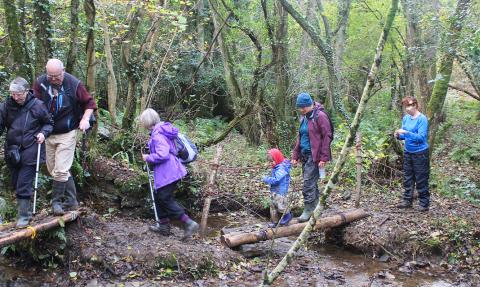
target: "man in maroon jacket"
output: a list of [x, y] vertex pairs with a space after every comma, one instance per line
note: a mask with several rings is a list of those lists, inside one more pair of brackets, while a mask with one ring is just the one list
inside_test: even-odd
[[331, 152], [330, 145], [333, 138], [332, 128], [328, 116], [324, 111], [323, 106], [319, 103], [314, 102], [308, 93], [300, 93], [297, 97], [296, 105], [302, 115], [297, 141], [294, 149], [292, 153], [292, 162], [295, 166], [299, 160], [302, 162], [303, 183], [304, 210], [302, 214], [299, 218], [300, 222], [308, 221], [318, 202], [319, 196], [319, 191], [317, 182], [319, 178], [319, 171], [323, 172], [327, 162], [331, 160]]
[[43, 101], [52, 115], [54, 122], [53, 132], [46, 141], [46, 157], [47, 167], [53, 178], [52, 206], [54, 215], [60, 215], [64, 214], [64, 210], [72, 210], [77, 208], [78, 204], [74, 180], [70, 173], [70, 169], [73, 162], [76, 144], [76, 140], [77, 128], [84, 132], [90, 128], [90, 119], [95, 109], [97, 108], [94, 100], [80, 81], [75, 77], [64, 71], [64, 65], [59, 59], [51, 59], [47, 62], [45, 74], [38, 77], [33, 87], [35, 96]]

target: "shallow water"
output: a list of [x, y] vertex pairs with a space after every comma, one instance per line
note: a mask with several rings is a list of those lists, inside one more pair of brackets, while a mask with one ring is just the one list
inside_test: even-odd
[[[294, 261], [285, 274], [280, 277], [275, 286], [403, 286], [407, 287], [420, 286], [433, 286], [437, 287], [458, 286], [475, 286], [471, 284], [458, 285], [454, 283], [453, 275], [448, 275], [439, 267], [427, 267], [418, 269], [411, 273], [403, 273], [399, 271], [399, 266], [391, 263], [380, 262], [365, 255], [356, 253], [333, 245], [317, 244], [311, 244], [302, 254], [300, 258]], [[10, 266], [10, 261], [0, 256], [0, 286], [54, 286], [55, 278], [51, 276], [52, 270], [44, 271], [40, 269], [23, 269]], [[208, 238], [212, 240], [218, 238], [221, 228], [229, 225], [231, 221], [225, 215], [211, 215], [208, 220]], [[253, 273], [243, 280], [239, 280], [248, 286], [254, 286], [261, 282], [261, 273]], [[211, 286], [223, 285], [228, 286], [236, 286], [236, 280], [211, 279], [215, 282]], [[280, 251], [280, 255], [287, 253], [289, 245], [287, 243]], [[291, 244], [296, 238], [289, 238]], [[149, 284], [140, 280], [140, 284]], [[69, 274], [63, 274], [64, 279]], [[251, 222], [251, 217], [247, 221]]]

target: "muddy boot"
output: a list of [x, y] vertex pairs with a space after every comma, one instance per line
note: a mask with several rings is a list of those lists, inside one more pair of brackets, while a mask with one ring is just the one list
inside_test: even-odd
[[286, 213], [280, 221], [280, 223], [279, 221], [280, 226], [284, 226], [288, 225], [288, 224], [291, 220], [293, 217], [291, 213], [292, 212], [287, 212], [289, 213]]
[[185, 224], [184, 227], [184, 235], [182, 239], [182, 240], [186, 240], [190, 238], [191, 238], [192, 235], [198, 231], [199, 227], [198, 223], [189, 218]]
[[78, 209], [79, 205], [77, 199], [77, 195], [76, 190], [75, 183], [72, 176], [70, 176], [66, 184], [65, 195], [65, 201], [63, 205], [64, 210], [67, 211], [72, 211]]
[[318, 199], [317, 199], [312, 203], [305, 203], [304, 210], [300, 217], [298, 219], [299, 222], [304, 222], [308, 221], [318, 203]]
[[19, 228], [27, 227], [31, 219], [32, 215], [31, 210], [30, 212], [31, 204], [30, 205], [31, 200], [29, 199], [21, 199], [17, 198], [17, 222], [16, 227]]
[[171, 231], [171, 227], [169, 223], [162, 224], [157, 222], [155, 224], [150, 226], [149, 229], [150, 231], [158, 233], [164, 236], [169, 236], [172, 234]]
[[61, 182], [53, 180], [53, 186], [52, 184], [53, 189], [52, 194], [52, 207], [53, 213], [56, 217], [57, 216], [65, 214], [65, 213], [62, 206], [62, 199], [63, 199], [66, 188], [67, 182]]
[[428, 206], [424, 207], [426, 206], [419, 206], [418, 211], [421, 212], [428, 212], [429, 211], [429, 207]]
[[402, 209], [410, 208], [412, 207], [412, 203], [405, 200], [404, 200], [395, 207]]

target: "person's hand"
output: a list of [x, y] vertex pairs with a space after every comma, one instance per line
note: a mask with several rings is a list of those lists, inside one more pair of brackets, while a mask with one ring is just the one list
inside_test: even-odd
[[147, 161], [148, 154], [142, 154], [142, 159], [145, 161]]
[[43, 133], [38, 133], [36, 137], [37, 139], [37, 143], [39, 144], [43, 144], [44, 140], [45, 142], [45, 137]]
[[324, 168], [326, 164], [326, 162], [322, 161], [321, 160], [318, 164], [318, 165], [320, 168]]
[[296, 166], [298, 163], [298, 161], [297, 160], [293, 160], [291, 161], [292, 165]]
[[90, 127], [90, 125], [89, 120], [83, 119], [80, 121], [79, 128], [81, 130], [83, 131], [81, 132], [86, 132]]
[[399, 134], [398, 131], [395, 131], [394, 133], [394, 137], [398, 139], [399, 138]]
[[409, 132], [403, 129], [399, 129], [395, 132], [399, 134], [399, 135], [408, 133]]

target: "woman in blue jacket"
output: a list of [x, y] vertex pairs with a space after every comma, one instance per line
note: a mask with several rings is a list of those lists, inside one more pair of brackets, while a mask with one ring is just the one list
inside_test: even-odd
[[430, 201], [429, 184], [429, 175], [430, 171], [429, 158], [429, 146], [427, 142], [428, 136], [428, 122], [427, 117], [418, 110], [418, 101], [413, 97], [406, 97], [402, 100], [402, 104], [407, 114], [403, 117], [401, 129], [396, 130], [394, 134], [396, 138], [405, 141], [403, 170], [404, 172], [404, 192], [402, 198], [402, 202], [396, 207], [401, 208], [408, 208], [412, 207], [413, 193], [416, 187], [419, 197], [420, 211], [424, 212], [429, 210]]

